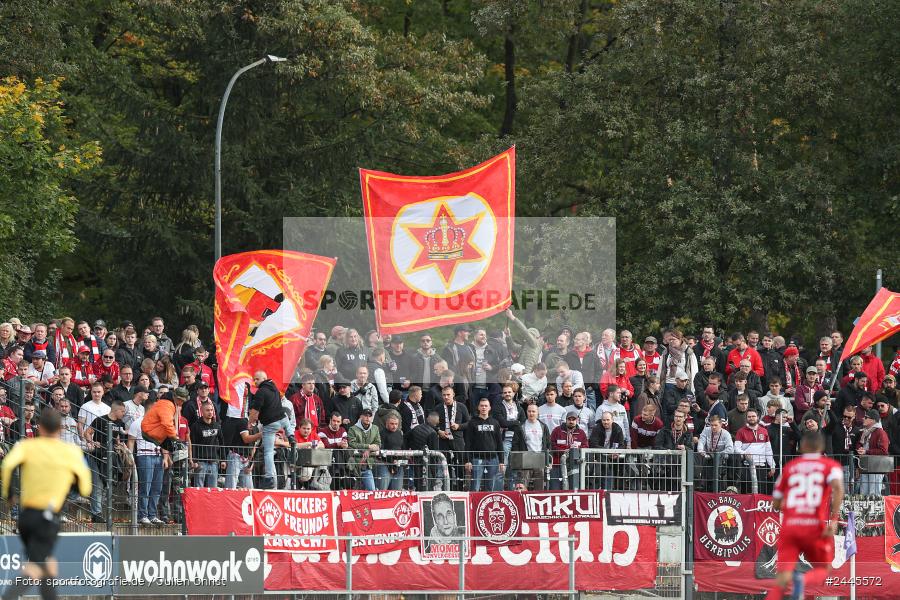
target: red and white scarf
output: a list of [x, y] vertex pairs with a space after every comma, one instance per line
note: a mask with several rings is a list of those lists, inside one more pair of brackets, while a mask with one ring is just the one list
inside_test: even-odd
[[73, 335], [70, 334], [66, 336], [63, 334], [61, 329], [57, 329], [54, 341], [56, 366], [57, 368], [68, 363], [69, 359], [74, 358], [76, 351], [76, 341]]
[[703, 353], [702, 357], [705, 358], [709, 356], [715, 344], [715, 340], [707, 341], [701, 338], [700, 343], [703, 349]]

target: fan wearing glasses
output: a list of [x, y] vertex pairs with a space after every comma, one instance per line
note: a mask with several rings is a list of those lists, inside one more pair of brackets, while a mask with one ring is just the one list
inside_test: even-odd
[[311, 336], [312, 338], [304, 354], [303, 363], [310, 370], [315, 371], [319, 369], [319, 361], [321, 357], [327, 354], [327, 337], [324, 332], [318, 331]]
[[115, 354], [114, 350], [107, 348], [101, 354], [100, 363], [95, 369], [97, 374], [98, 380], [104, 375], [109, 375], [115, 385], [118, 385], [120, 378], [120, 366], [115, 360]]

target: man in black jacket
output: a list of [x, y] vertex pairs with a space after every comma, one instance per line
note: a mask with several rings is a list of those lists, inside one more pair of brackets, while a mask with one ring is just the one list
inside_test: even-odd
[[[440, 444], [437, 429], [440, 417], [437, 411], [429, 411], [425, 421], [411, 428], [405, 436], [406, 447], [411, 450], [437, 450]], [[422, 460], [417, 458], [412, 463], [415, 486], [418, 491], [429, 491], [434, 488], [428, 484], [437, 472], [437, 465], [429, 457], [429, 476], [425, 477], [423, 471], [424, 464]]]
[[249, 423], [251, 427], [261, 425], [264, 466], [264, 475], [260, 487], [264, 489], [275, 489], [276, 476], [274, 456], [275, 437], [278, 431], [282, 430], [290, 443], [292, 451], [295, 445], [293, 433], [290, 429], [290, 422], [281, 403], [281, 395], [277, 388], [264, 371], [257, 371], [252, 378], [257, 390], [251, 396], [249, 416]]
[[466, 472], [473, 473], [472, 491], [481, 491], [482, 475], [486, 480], [485, 485], [488, 491], [496, 491], [498, 476], [502, 481], [502, 476], [505, 470], [501, 428], [500, 423], [490, 415], [491, 405], [489, 398], [482, 398], [478, 404], [478, 414], [467, 423], [464, 435], [465, 445], [467, 453]]
[[336, 412], [340, 413], [342, 417], [342, 425], [347, 429], [356, 423], [363, 408], [361, 401], [357, 395], [352, 395], [350, 384], [339, 372], [335, 377], [334, 384], [335, 394], [325, 405], [326, 412], [330, 414]]
[[761, 347], [757, 349], [763, 363], [764, 375], [762, 383], [766, 388], [770, 381], [776, 377], [783, 382], [785, 381], [785, 369], [784, 358], [782, 354], [774, 348], [773, 336], [766, 332], [762, 337], [762, 343]]
[[[624, 489], [623, 472], [623, 454], [605, 453], [597, 458], [597, 462], [587, 465], [591, 489], [603, 489], [607, 490]], [[618, 449], [623, 449], [627, 448], [624, 438], [624, 433], [619, 424], [615, 422], [611, 412], [601, 412], [601, 416], [591, 433], [589, 444], [591, 448]]]
[[439, 416], [438, 434], [440, 441], [440, 450], [445, 452], [449, 464], [451, 481], [457, 486], [462, 479], [460, 469], [462, 457], [462, 453], [465, 449], [464, 431], [469, 420], [469, 414], [465, 405], [455, 400], [455, 392], [453, 387], [448, 385], [442, 389], [442, 403], [437, 409]]
[[406, 396], [412, 383], [412, 368], [413, 363], [411, 355], [404, 350], [404, 340], [402, 336], [398, 335], [391, 335], [390, 343], [386, 351], [386, 362], [388, 366], [388, 372], [386, 373], [389, 385], [393, 385], [393, 389], [399, 389]]
[[[375, 467], [376, 484], [379, 490], [392, 490], [397, 491], [403, 488], [403, 483], [405, 479], [405, 465], [398, 464], [396, 458], [390, 457], [380, 457]], [[402, 450], [406, 447], [404, 437], [400, 427], [400, 418], [398, 414], [392, 412], [386, 416], [384, 427], [380, 427], [381, 450]]]
[[[425, 422], [425, 414], [421, 403], [422, 397], [422, 388], [414, 385], [409, 388], [408, 394], [406, 399], [399, 404], [399, 411], [402, 419], [401, 424], [401, 428], [405, 435], [420, 424]], [[437, 445], [432, 448], [437, 450]]]

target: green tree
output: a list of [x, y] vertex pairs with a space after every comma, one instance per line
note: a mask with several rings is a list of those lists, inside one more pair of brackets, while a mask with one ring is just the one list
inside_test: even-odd
[[73, 134], [65, 113], [59, 80], [46, 82], [38, 78], [31, 87], [13, 76], [0, 80], [0, 180], [0, 275], [0, 304], [8, 314], [45, 319], [59, 305], [61, 298], [57, 288], [60, 272], [57, 261], [75, 247], [74, 222], [79, 201], [71, 190], [71, 181], [100, 163], [100, 148], [96, 142], [80, 142]]

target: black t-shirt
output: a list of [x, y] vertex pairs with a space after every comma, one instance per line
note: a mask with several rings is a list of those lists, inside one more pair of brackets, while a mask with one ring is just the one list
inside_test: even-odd
[[190, 430], [193, 456], [195, 460], [202, 460], [207, 461], [214, 460], [219, 460], [222, 452], [223, 439], [222, 424], [218, 421], [213, 421], [207, 424], [203, 419], [199, 419], [190, 426]]
[[225, 454], [227, 455], [228, 451], [234, 451], [243, 456], [249, 456], [250, 447], [245, 444], [242, 439], [241, 432], [249, 432], [248, 418], [226, 417], [222, 420], [222, 433], [226, 450]]
[[100, 445], [93, 452], [94, 456], [102, 462], [105, 461], [107, 454], [107, 432], [110, 426], [113, 438], [113, 447], [115, 447], [117, 441], [126, 442], [127, 438], [127, 429], [123, 420], [114, 420], [110, 419], [109, 414], [96, 418], [91, 422], [90, 426], [93, 431], [93, 441]]

